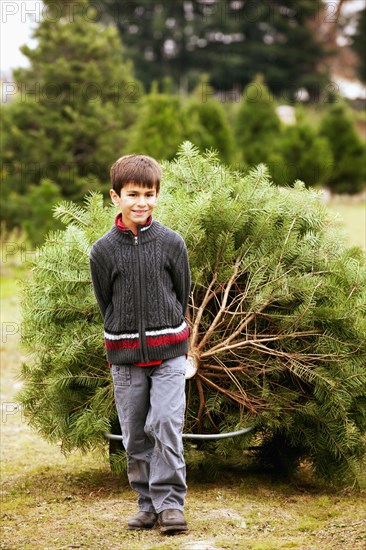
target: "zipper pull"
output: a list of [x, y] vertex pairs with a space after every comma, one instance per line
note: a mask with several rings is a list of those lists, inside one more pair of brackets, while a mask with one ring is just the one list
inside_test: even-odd
[[134, 244], [137, 245], [138, 245], [138, 236], [134, 236]]

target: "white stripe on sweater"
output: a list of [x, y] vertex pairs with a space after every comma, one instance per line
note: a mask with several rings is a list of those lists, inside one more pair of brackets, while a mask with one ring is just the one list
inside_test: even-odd
[[[169, 328], [158, 330], [146, 331], [146, 336], [149, 337], [154, 336], [158, 336], [170, 334], [178, 334], [182, 332], [186, 329], [187, 325], [184, 320], [179, 327], [175, 328]], [[140, 335], [137, 333], [133, 333], [125, 334], [123, 333], [115, 335], [116, 334], [111, 334], [105, 331], [104, 334], [105, 338], [112, 341], [114, 340], [131, 339], [137, 339]]]

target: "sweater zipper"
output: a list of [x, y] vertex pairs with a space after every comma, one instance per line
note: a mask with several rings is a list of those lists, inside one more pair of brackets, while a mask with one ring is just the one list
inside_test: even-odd
[[139, 329], [141, 348], [141, 362], [147, 362], [149, 361], [147, 353], [146, 337], [145, 330], [143, 314], [144, 313], [143, 308], [142, 273], [141, 265], [140, 244], [139, 240], [140, 234], [140, 226], [138, 226], [138, 235], [134, 237], [134, 244], [136, 248], [137, 254], [138, 278], [139, 305], [140, 309], [139, 324]]

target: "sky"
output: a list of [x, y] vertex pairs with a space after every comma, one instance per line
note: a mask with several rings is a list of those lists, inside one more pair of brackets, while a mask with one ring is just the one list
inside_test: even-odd
[[1, 8], [0, 31], [1, 29], [1, 44], [0, 67], [2, 76], [10, 76], [11, 69], [28, 65], [27, 59], [19, 50], [20, 46], [26, 44], [34, 48], [37, 42], [31, 38], [32, 33], [32, 29], [36, 28], [42, 16], [43, 4], [40, 0], [2, 0], [0, 4]]

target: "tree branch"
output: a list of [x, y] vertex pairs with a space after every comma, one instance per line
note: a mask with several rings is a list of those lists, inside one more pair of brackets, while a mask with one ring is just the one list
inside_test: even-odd
[[280, 352], [266, 347], [261, 345], [262, 342], [266, 342], [282, 340], [288, 338], [296, 338], [302, 336], [319, 335], [319, 333], [312, 331], [304, 331], [306, 332], [301, 332], [276, 336], [277, 337], [260, 338], [248, 340], [243, 340], [231, 345], [225, 346], [220, 345], [216, 346], [210, 350], [202, 353], [201, 356], [203, 358], [209, 357], [218, 353], [231, 350], [250, 345], [261, 347], [266, 349], [270, 352], [275, 355], [281, 355], [288, 356], [288, 354], [284, 352]]
[[217, 273], [214, 273], [211, 281], [206, 291], [205, 295], [199, 308], [193, 324], [190, 346], [192, 348], [196, 348], [199, 332], [199, 327], [202, 316], [206, 306], [211, 299], [212, 295], [211, 290], [215, 283], [217, 279]]
[[217, 385], [209, 379], [201, 375], [200, 375], [202, 380], [210, 386], [218, 391], [218, 392], [227, 396], [238, 403], [244, 406], [248, 409], [254, 414], [258, 414], [258, 411], [254, 407], [251, 400], [247, 396], [242, 390], [240, 393], [240, 395], [230, 390], [228, 390], [222, 387]]
[[203, 347], [214, 331], [222, 315], [225, 310], [230, 290], [237, 276], [239, 269], [240, 263], [242, 258], [240, 256], [236, 261], [234, 268], [234, 272], [227, 285], [225, 291], [221, 306], [216, 316], [205, 335], [197, 346], [199, 350]]

